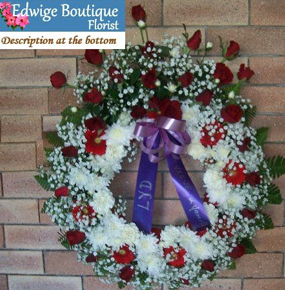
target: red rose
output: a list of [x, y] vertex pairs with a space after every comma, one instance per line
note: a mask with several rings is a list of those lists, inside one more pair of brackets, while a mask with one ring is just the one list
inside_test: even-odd
[[85, 216], [88, 216], [90, 220], [91, 219], [97, 216], [93, 208], [89, 205], [85, 206], [81, 205], [79, 205], [72, 208], [72, 212], [73, 218], [77, 221], [83, 220]]
[[63, 186], [64, 187], [57, 188], [55, 191], [55, 196], [57, 197], [68, 196], [69, 190], [67, 187]]
[[192, 82], [194, 78], [193, 74], [189, 72], [186, 72], [178, 78], [178, 82], [180, 82], [181, 87], [188, 87]]
[[221, 63], [217, 63], [216, 66], [216, 68], [214, 74], [214, 78], [220, 80], [219, 85], [223, 85], [231, 83], [233, 79], [233, 75], [231, 71], [225, 64]]
[[244, 208], [241, 212], [242, 216], [247, 218], [250, 219], [254, 219], [256, 216], [256, 211], [250, 210], [246, 208]]
[[174, 249], [175, 248], [171, 246], [171, 247], [163, 249], [164, 253], [164, 258], [169, 258], [168, 262], [167, 264], [176, 268], [180, 268], [184, 266], [186, 262], [185, 261], [184, 257], [186, 253], [186, 250], [180, 246], [178, 250]]
[[118, 250], [120, 251], [115, 251], [113, 255], [113, 257], [117, 263], [122, 264], [128, 264], [132, 262], [135, 258], [134, 253], [130, 250], [128, 245], [125, 245]]
[[199, 102], [201, 102], [204, 106], [208, 106], [210, 103], [214, 93], [211, 91], [207, 89], [205, 90], [200, 94], [196, 97], [196, 101]]
[[144, 84], [144, 86], [150, 89], [155, 89], [155, 83], [157, 79], [156, 70], [157, 69], [153, 68], [146, 73], [146, 74], [141, 76], [143, 84]]
[[84, 121], [85, 125], [88, 130], [93, 131], [104, 130], [106, 128], [106, 124], [102, 118], [100, 117], [94, 117], [89, 119], [88, 119]]
[[149, 41], [147, 41], [145, 45], [146, 46], [141, 46], [140, 48], [142, 55], [145, 55], [150, 58], [153, 58], [153, 49], [155, 45], [153, 42]]
[[149, 102], [149, 107], [152, 109], [157, 109], [159, 108], [160, 100], [159, 101], [158, 97], [154, 96], [156, 97], [154, 97], [151, 99], [149, 99], [148, 104]]
[[52, 86], [58, 89], [62, 88], [65, 84], [66, 86], [67, 80], [65, 74], [61, 73], [63, 72], [58, 71], [54, 73], [50, 76], [50, 79]]
[[119, 84], [121, 82], [123, 82], [121, 81], [125, 78], [124, 77], [120, 70], [113, 66], [112, 65], [109, 69], [109, 75], [113, 80], [117, 79]]
[[240, 47], [238, 43], [234, 41], [230, 41], [230, 44], [225, 54], [225, 58], [228, 60], [232, 60], [234, 59], [238, 56], [240, 49]]
[[[208, 124], [203, 127], [201, 133], [202, 136], [200, 140], [201, 144], [206, 147], [209, 146], [214, 146], [221, 140], [225, 138], [225, 131], [222, 124], [217, 121], [213, 124]], [[215, 131], [213, 134], [213, 130], [215, 130]]]
[[251, 140], [249, 137], [247, 137], [243, 140], [241, 145], [237, 145], [237, 146], [240, 151], [240, 152], [244, 153], [244, 152], [249, 150], [249, 147]]
[[218, 223], [217, 226], [217, 235], [223, 238], [228, 237], [232, 237], [234, 233], [233, 234], [233, 230], [237, 227], [236, 226], [235, 222], [228, 224], [228, 219], [226, 218], [222, 218], [222, 223]]
[[255, 186], [260, 184], [261, 182], [261, 178], [259, 174], [259, 172], [254, 172], [246, 174], [246, 182], [250, 184], [251, 186]]
[[249, 68], [250, 67], [245, 67], [244, 63], [243, 65], [242, 63], [240, 66], [239, 72], [237, 74], [239, 80], [241, 80], [245, 78], [248, 83], [249, 81], [252, 77], [254, 75], [254, 71]]
[[211, 260], [204, 260], [201, 265], [201, 267], [202, 269], [207, 271], [212, 272], [215, 270], [215, 263]]
[[97, 89], [95, 88], [91, 88], [93, 89], [89, 92], [86, 92], [84, 95], [83, 100], [84, 102], [88, 102], [92, 103], [97, 104], [101, 102], [103, 97], [101, 92]]
[[202, 39], [201, 32], [200, 30], [197, 30], [193, 35], [187, 42], [187, 46], [192, 50], [197, 50], [199, 47], [201, 43], [201, 37]]
[[85, 133], [85, 136], [87, 140], [86, 145], [86, 149], [85, 149], [87, 153], [91, 153], [95, 155], [102, 155], [106, 153], [106, 140], [101, 139], [100, 137], [104, 135], [106, 133], [102, 130], [96, 130], [93, 132], [89, 130], [88, 129]]
[[101, 65], [103, 62], [103, 54], [97, 49], [86, 49], [85, 54], [85, 58], [89, 64], [90, 63], [93, 64], [97, 66]]
[[244, 171], [245, 171], [245, 167], [243, 164], [235, 162], [234, 164], [231, 159], [224, 168], [223, 170], [224, 176], [223, 176], [226, 180], [229, 184], [230, 183], [235, 186], [243, 183], [246, 177]]
[[76, 149], [74, 146], [68, 146], [61, 149], [61, 150], [64, 157], [76, 157], [78, 153], [77, 147]]
[[82, 232], [78, 230], [69, 230], [68, 232], [67, 230], [66, 236], [68, 240], [69, 244], [70, 245], [72, 246], [73, 245], [82, 243], [85, 239], [85, 233]]
[[228, 257], [229, 255], [232, 259], [236, 259], [242, 257], [244, 254], [245, 256], [246, 250], [246, 249], [245, 245], [237, 245], [232, 251], [228, 253]]
[[87, 256], [85, 260], [87, 263], [95, 263], [100, 259], [98, 257], [93, 255], [94, 254], [91, 254]]
[[181, 107], [179, 101], [173, 100], [175, 101], [171, 101], [168, 99], [163, 99], [165, 100], [161, 101], [160, 106], [159, 104], [160, 115], [163, 116], [176, 119], [180, 119], [182, 118], [182, 114]]
[[134, 106], [132, 109], [131, 116], [135, 119], [140, 119], [144, 117], [147, 113], [146, 109], [142, 107], [138, 106]]
[[119, 277], [123, 280], [127, 282], [130, 282], [132, 279], [134, 275], [135, 271], [134, 269], [129, 266], [126, 266], [120, 270], [120, 272]]
[[243, 114], [243, 112], [240, 106], [236, 105], [232, 104], [234, 105], [229, 105], [225, 108], [222, 108], [221, 112], [221, 116], [224, 120], [226, 122], [231, 123], [235, 123], [239, 122]]
[[141, 5], [136, 5], [138, 6], [133, 6], [132, 9], [132, 16], [137, 22], [141, 20], [144, 21], [145, 21], [146, 17], [146, 13], [144, 9]]

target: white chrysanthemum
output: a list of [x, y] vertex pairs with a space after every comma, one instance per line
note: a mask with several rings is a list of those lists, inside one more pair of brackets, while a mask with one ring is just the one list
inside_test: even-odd
[[115, 159], [116, 161], [117, 162], [118, 162], [117, 160], [119, 160], [125, 157], [127, 153], [127, 151], [125, 150], [123, 145], [115, 144], [111, 144], [107, 146], [106, 152], [106, 156], [107, 162], [110, 162]]
[[192, 127], [196, 125], [198, 121], [198, 115], [200, 111], [200, 106], [198, 105], [190, 106], [187, 104], [183, 104], [181, 107], [183, 119], [186, 120], [187, 125], [191, 125]]
[[186, 251], [190, 251], [190, 245], [198, 242], [199, 240], [199, 239], [195, 233], [187, 228], [183, 227], [185, 228], [181, 228], [180, 234], [179, 243]]
[[149, 236], [143, 235], [142, 234], [138, 240], [137, 239], [136, 247], [138, 255], [146, 255], [152, 253], [154, 253], [158, 251], [157, 241], [158, 241], [156, 237], [148, 235]]
[[105, 138], [107, 142], [107, 146], [111, 144], [129, 146], [130, 142], [130, 141], [133, 137], [133, 130], [132, 126], [124, 127], [119, 124], [114, 124], [106, 130], [106, 134], [104, 136], [104, 140]]
[[230, 195], [227, 201], [227, 207], [229, 208], [233, 208], [237, 210], [240, 210], [244, 207], [245, 203], [245, 199], [240, 193], [238, 194], [234, 193]]
[[107, 179], [106, 178], [101, 176], [91, 175], [87, 183], [86, 185], [85, 183], [85, 189], [92, 193], [92, 192], [102, 190], [104, 190], [109, 183]]
[[118, 122], [120, 124], [123, 126], [125, 126], [129, 125], [132, 119], [129, 113], [130, 112], [122, 112], [119, 117]]
[[104, 249], [108, 239], [106, 238], [108, 238], [105, 231], [103, 227], [96, 227], [88, 236], [89, 240], [92, 245], [93, 250], [96, 251]]
[[131, 245], [135, 244], [139, 237], [139, 231], [137, 227], [134, 223], [130, 223], [132, 224], [125, 224], [122, 228], [122, 230], [120, 234], [122, 238], [125, 242], [126, 244]]
[[218, 144], [214, 147], [214, 149], [216, 152], [215, 160], [216, 159], [218, 159], [224, 161], [228, 161], [228, 157], [230, 153], [231, 149], [227, 146], [224, 145], [226, 144], [220, 143]]
[[112, 195], [111, 192], [104, 190], [94, 194], [94, 200], [91, 202], [90, 203], [93, 208], [94, 208], [95, 212], [99, 213], [99, 214], [103, 215], [107, 214], [114, 205], [115, 204], [115, 200]]
[[193, 258], [194, 260], [203, 259], [201, 260], [209, 259], [211, 256], [212, 249], [210, 245], [200, 239], [199, 242], [195, 243], [191, 243], [189, 246], [190, 249], [189, 250], [191, 258]]
[[174, 226], [166, 226], [164, 230], [161, 234], [161, 240], [160, 244], [164, 246], [164, 247], [168, 247], [172, 245], [172, 246], [176, 244], [179, 240], [180, 234], [180, 229]]
[[209, 149], [205, 147], [198, 141], [193, 140], [189, 146], [188, 147], [188, 154], [192, 156], [194, 159], [198, 159], [199, 160], [207, 158], [209, 155]]
[[218, 219], [218, 214], [219, 214], [217, 209], [216, 208], [213, 204], [210, 204], [204, 203], [204, 206], [208, 215], [210, 221], [212, 225], [216, 224], [216, 223]]
[[145, 255], [142, 257], [138, 258], [139, 262], [139, 267], [142, 272], [144, 271], [148, 272], [149, 275], [153, 277], [158, 277], [163, 275], [163, 272], [165, 268], [165, 261], [161, 258], [154, 254], [149, 254], [151, 255]]

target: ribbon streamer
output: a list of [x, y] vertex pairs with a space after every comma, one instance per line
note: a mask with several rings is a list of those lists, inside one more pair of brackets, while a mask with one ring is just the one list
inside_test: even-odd
[[173, 182], [184, 210], [193, 230], [198, 231], [203, 230], [211, 225], [202, 201], [198, 193], [181, 160], [180, 155], [186, 154], [188, 146], [192, 140], [186, 130], [186, 122], [182, 120], [178, 120], [160, 116], [155, 123], [147, 122], [137, 122], [134, 135], [144, 138], [139, 145], [142, 151], [138, 175], [133, 212], [133, 221], [142, 232], [151, 233], [153, 215], [154, 201], [158, 164], [162, 159], [167, 159], [168, 165]]

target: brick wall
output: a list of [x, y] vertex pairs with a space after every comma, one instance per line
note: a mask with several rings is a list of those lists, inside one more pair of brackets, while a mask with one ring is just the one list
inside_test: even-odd
[[[78, 71], [86, 72], [90, 69], [82, 58], [83, 50], [25, 50], [15, 51], [1, 50], [0, 55], [0, 109], [1, 119], [0, 172], [0, 290], [66, 290], [99, 290], [118, 289], [114, 286], [106, 286], [92, 276], [92, 269], [77, 262], [75, 253], [66, 251], [57, 243], [57, 229], [46, 216], [39, 213], [43, 202], [50, 194], [39, 188], [33, 179], [37, 166], [44, 163], [43, 148], [46, 144], [45, 137], [46, 132], [54, 131], [60, 111], [67, 105], [75, 103], [71, 90], [60, 92], [50, 88], [49, 77], [52, 72], [59, 70], [68, 73], [70, 82]], [[181, 33], [181, 22], [186, 23], [190, 33], [201, 28], [204, 40], [214, 42], [213, 57], [218, 56], [218, 34], [227, 40], [234, 39], [241, 44], [241, 57], [230, 64], [235, 71], [240, 61], [249, 64], [256, 74], [251, 83], [243, 89], [244, 96], [250, 97], [259, 109], [259, 114], [254, 122], [254, 126], [271, 126], [269, 138], [265, 148], [267, 155], [284, 154], [285, 146], [285, 1], [275, 0], [147, 0], [141, 1], [127, 0], [127, 13], [131, 6], [140, 2], [145, 6], [148, 13], [149, 32], [151, 39], [160, 40], [164, 31], [177, 35]], [[202, 289], [241, 290], [274, 290], [285, 289], [284, 268], [285, 236], [284, 217], [284, 202], [280, 205], [271, 205], [266, 210], [273, 218], [276, 229], [258, 233], [255, 243], [259, 253], [252, 255], [248, 255], [239, 260], [236, 271], [223, 271], [212, 284], [205, 284]], [[155, 219], [155, 224], [180, 223], [182, 216], [182, 211], [175, 194], [165, 164], [160, 164]], [[118, 193], [122, 187], [126, 188], [125, 195], [133, 196], [135, 183], [137, 164], [125, 165], [123, 173], [115, 181], [111, 188]], [[138, 31], [132, 27], [133, 23], [129, 14], [126, 19], [128, 40], [139, 43], [140, 39]], [[196, 184], [202, 189], [200, 165], [192, 161], [188, 168]], [[285, 178], [280, 178], [277, 182], [285, 198]]]

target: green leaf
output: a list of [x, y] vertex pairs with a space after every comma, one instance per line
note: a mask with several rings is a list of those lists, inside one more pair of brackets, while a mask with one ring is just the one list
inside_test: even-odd
[[134, 69], [133, 73], [130, 75], [130, 84], [131, 86], [135, 84], [135, 83], [141, 75], [140, 69]]
[[268, 132], [269, 128], [267, 127], [262, 127], [257, 129], [256, 137], [257, 141], [257, 145], [263, 146], [268, 136]]
[[257, 252], [257, 251], [251, 240], [247, 238], [246, 238], [242, 240], [241, 243], [242, 244], [246, 246], [246, 254], [252, 254]]
[[168, 57], [170, 53], [171, 49], [169, 47], [163, 46], [159, 46], [158, 48], [162, 50], [160, 54], [162, 57]]
[[65, 124], [66, 122], [70, 122], [76, 125], [80, 125], [82, 121], [82, 118], [88, 114], [90, 112], [84, 109], [80, 109], [78, 108], [77, 112], [72, 112], [71, 108], [73, 107], [69, 106], [63, 110], [61, 114], [63, 118], [61, 122], [61, 125]]
[[122, 289], [126, 286], [124, 282], [123, 281], [119, 281], [118, 284], [119, 289]]
[[273, 229], [274, 227], [273, 222], [269, 215], [265, 214], [263, 214], [264, 220], [264, 228], [265, 230], [269, 229]]
[[266, 163], [267, 163], [269, 168], [271, 177], [274, 179], [278, 178], [284, 174], [285, 174], [285, 158], [281, 156], [276, 156], [274, 157], [268, 158], [266, 159]]
[[46, 158], [49, 158], [50, 155], [53, 151], [54, 150], [50, 148], [46, 148], [46, 146], [44, 149]]
[[213, 281], [214, 279], [217, 275], [218, 274], [213, 274], [212, 276], [208, 277], [208, 280]]
[[271, 184], [268, 190], [268, 202], [271, 204], [281, 204], [283, 200], [282, 199], [281, 193], [279, 188], [275, 184]]
[[64, 141], [58, 136], [56, 132], [48, 132], [46, 135], [46, 137], [49, 143], [54, 146], [64, 146]]
[[49, 182], [47, 181], [47, 177], [43, 177], [39, 175], [35, 176], [34, 177], [38, 183], [44, 190], [49, 191], [51, 188]]
[[237, 269], [236, 268], [236, 261], [232, 259], [232, 263], [231, 264], [228, 268], [228, 269], [233, 270]]
[[246, 126], [250, 126], [250, 124], [251, 124], [253, 120], [256, 115], [257, 110], [256, 106], [251, 107], [253, 108], [248, 108], [248, 109], [244, 111], [245, 123]]

